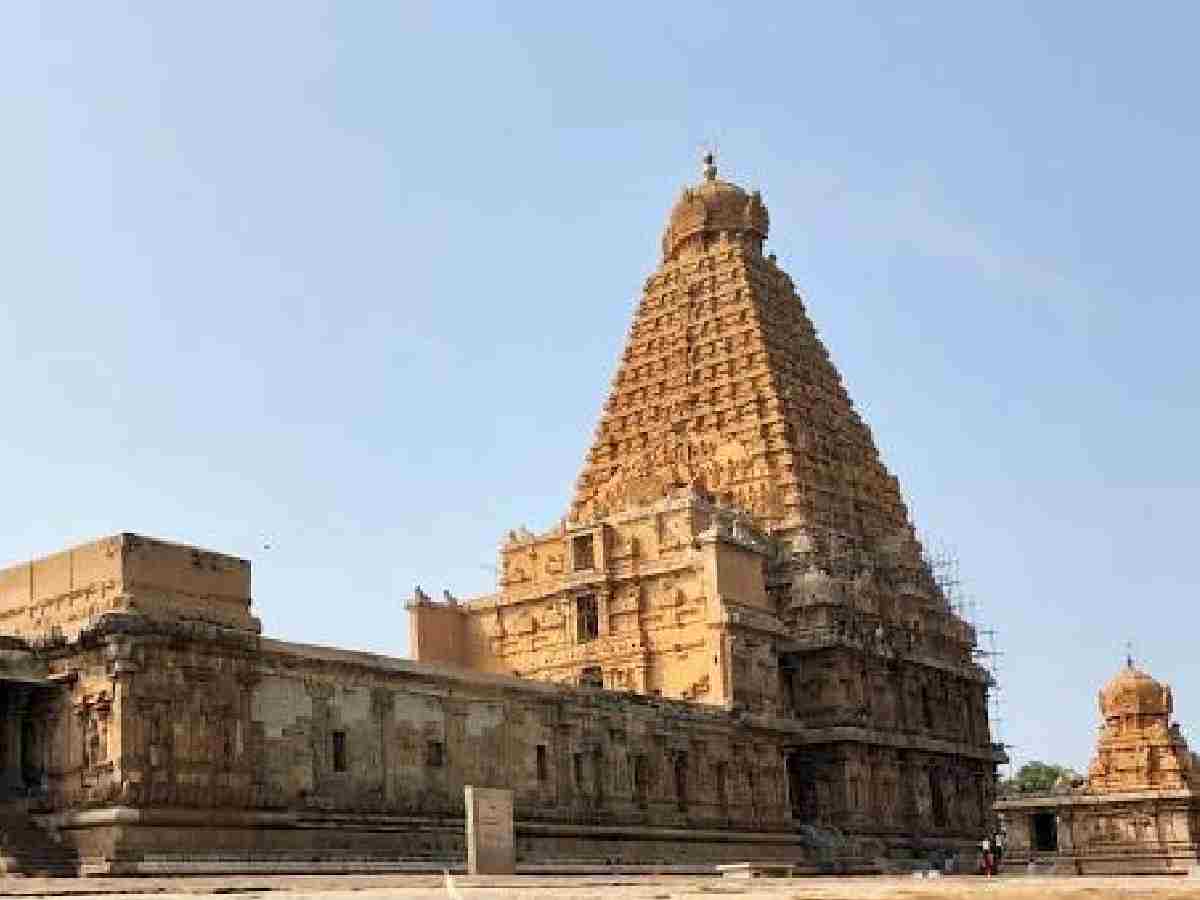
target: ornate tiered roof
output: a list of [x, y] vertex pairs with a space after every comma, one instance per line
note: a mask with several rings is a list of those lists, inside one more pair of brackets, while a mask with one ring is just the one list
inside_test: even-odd
[[648, 280], [570, 510], [574, 519], [594, 518], [681, 486], [695, 487], [737, 504], [774, 531], [802, 525], [815, 532], [835, 532], [860, 544], [911, 531], [896, 479], [883, 466], [867, 426], [858, 415], [790, 277], [760, 250], [768, 229], [768, 212], [759, 194], [717, 178], [712, 156], [707, 156], [701, 184], [686, 189], [671, 211], [663, 239], [664, 262]]
[[886, 621], [947, 636], [949, 656], [961, 658], [975, 639], [968, 625], [953, 615], [925, 563], [896, 478], [884, 466], [867, 425], [858, 414], [791, 278], [763, 248], [770, 217], [759, 193], [718, 178], [712, 155], [705, 157], [700, 183], [686, 188], [670, 213], [663, 237], [663, 262], [646, 282], [614, 380], [578, 481], [568, 519], [574, 524], [588, 523], [670, 496], [694, 492], [750, 514], [758, 526], [796, 555], [787, 607], [856, 595], [858, 605]]
[[1186, 788], [1195, 784], [1197, 773], [1193, 771], [1193, 757], [1178, 725], [1169, 721], [1174, 707], [1171, 689], [1134, 665], [1130, 657], [1123, 669], [1100, 690], [1098, 701], [1103, 722], [1095, 756], [1089, 766], [1088, 791], [1103, 793], [1149, 790], [1168, 790]]

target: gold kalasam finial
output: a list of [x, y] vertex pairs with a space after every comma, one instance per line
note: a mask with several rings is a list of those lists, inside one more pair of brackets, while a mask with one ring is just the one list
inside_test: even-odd
[[715, 163], [715, 159], [714, 155], [711, 151], [705, 153], [703, 157], [703, 175], [706, 181], [712, 181], [716, 179], [717, 169]]

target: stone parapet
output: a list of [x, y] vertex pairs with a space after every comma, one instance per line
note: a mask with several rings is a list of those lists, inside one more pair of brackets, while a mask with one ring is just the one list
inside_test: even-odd
[[251, 613], [250, 564], [246, 560], [189, 546], [122, 533], [0, 571], [0, 633], [36, 640], [49, 640], [59, 635], [74, 636], [105, 614], [128, 612], [159, 620], [193, 621], [257, 632], [261, 625]]

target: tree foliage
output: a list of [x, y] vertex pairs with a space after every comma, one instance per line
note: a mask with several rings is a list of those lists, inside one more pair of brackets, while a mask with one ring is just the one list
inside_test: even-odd
[[1068, 767], [1035, 760], [1023, 765], [1014, 776], [1002, 782], [1001, 787], [1003, 793], [1050, 793], [1061, 780], [1071, 781], [1079, 775]]

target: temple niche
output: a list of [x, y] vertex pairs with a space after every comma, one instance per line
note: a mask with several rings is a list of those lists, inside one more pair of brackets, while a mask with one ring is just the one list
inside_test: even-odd
[[1008, 863], [1015, 866], [1044, 860], [1060, 871], [1079, 874], [1163, 872], [1184, 872], [1197, 861], [1200, 843], [1200, 768], [1177, 723], [1172, 722], [1173, 700], [1171, 689], [1135, 666], [1131, 657], [1121, 671], [1100, 690], [1097, 700], [1101, 719], [1096, 749], [1084, 778], [1058, 786], [1050, 796], [1017, 795], [1000, 799], [995, 805], [1008, 834]]

